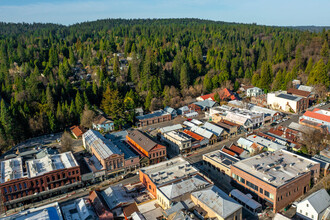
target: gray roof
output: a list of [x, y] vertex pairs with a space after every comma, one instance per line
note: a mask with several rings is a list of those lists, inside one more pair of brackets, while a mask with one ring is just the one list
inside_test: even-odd
[[313, 92], [314, 88], [309, 86], [304, 85], [300, 85], [298, 88], [298, 90], [306, 91], [309, 92]]
[[167, 115], [171, 114], [163, 110], [157, 110], [159, 111], [155, 111], [152, 113], [140, 116], [137, 116], [136, 119], [141, 120], [149, 119], [151, 118], [160, 117], [166, 115]]
[[174, 108], [170, 107], [169, 108], [168, 106], [164, 108], [165, 111], [169, 113], [174, 114], [176, 113], [176, 110]]
[[322, 213], [324, 210], [330, 206], [330, 197], [326, 190], [324, 189], [322, 189], [318, 191], [309, 196], [302, 201], [300, 202], [308, 201], [310, 204], [315, 210], [318, 214]]
[[220, 216], [225, 219], [226, 218], [242, 208], [242, 206], [224, 192], [217, 187], [215, 186], [210, 187], [210, 188], [192, 193], [192, 195], [209, 208], [211, 209]]
[[111, 186], [102, 192], [102, 195], [107, 204], [110, 209], [111, 210], [119, 206], [123, 205], [127, 205], [135, 202], [135, 200], [128, 195], [125, 190], [121, 185], [114, 185], [116, 186]]
[[204, 128], [199, 127], [197, 126], [193, 126], [195, 127], [191, 127], [191, 131], [195, 133], [208, 139], [212, 139], [211, 138], [213, 134], [213, 133]]
[[181, 130], [183, 128], [181, 124], [178, 124], [170, 126], [160, 128], [159, 131], [162, 133], [164, 133], [177, 130]]
[[154, 148], [157, 144], [156, 142], [155, 142], [140, 131], [138, 130], [131, 130], [133, 131], [128, 131], [128, 137], [132, 139], [137, 144], [141, 147], [148, 152]]
[[167, 185], [159, 188], [160, 191], [170, 200], [174, 199], [185, 194], [196, 190], [200, 188], [201, 187], [206, 188], [204, 187], [210, 184], [210, 183], [200, 176], [198, 175], [197, 175], [183, 181], [178, 182]]
[[293, 95], [281, 93], [282, 94], [280, 94], [276, 97], [284, 98], [282, 99], [287, 99], [293, 101], [298, 101], [302, 99], [302, 97], [298, 97]]
[[210, 108], [216, 105], [216, 102], [207, 99], [207, 100], [196, 102], [192, 103], [199, 106], [204, 109], [204, 108], [208, 107], [206, 108]]
[[213, 124], [208, 122], [206, 122], [202, 127], [213, 133], [217, 136], [221, 136], [221, 133], [222, 135], [224, 129], [219, 126]]

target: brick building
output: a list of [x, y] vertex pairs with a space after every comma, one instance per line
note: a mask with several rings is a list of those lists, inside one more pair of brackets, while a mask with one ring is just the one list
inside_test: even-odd
[[7, 160], [1, 162], [0, 190], [1, 194], [1, 206], [6, 210], [32, 202], [45, 199], [55, 195], [58, 195], [73, 189], [80, 185], [81, 181], [80, 167], [70, 151], [62, 154], [48, 155], [39, 159], [27, 160], [24, 165], [22, 158], [20, 157]]
[[163, 110], [158, 110], [146, 115], [138, 116], [136, 118], [136, 126], [141, 127], [145, 126], [159, 123], [172, 120], [172, 115], [169, 113]]
[[311, 181], [317, 181], [320, 171], [320, 164], [309, 159], [305, 158], [284, 150], [279, 150], [275, 152], [266, 152], [250, 158], [238, 162], [231, 165], [231, 171], [233, 180], [236, 186], [247, 191], [262, 204], [273, 208], [274, 213], [287, 206], [309, 190]]
[[83, 142], [85, 149], [87, 149], [92, 155], [92, 157], [94, 157], [99, 161], [102, 166], [102, 169], [105, 169], [106, 173], [106, 175], [109, 175], [123, 171], [125, 169], [124, 162], [124, 153], [112, 142], [107, 139], [105, 139], [98, 131], [92, 130], [90, 130], [83, 134]]
[[166, 154], [167, 156], [166, 147], [155, 142], [150, 138], [140, 131], [138, 130], [131, 130], [133, 131], [128, 131], [128, 133], [126, 137], [127, 142], [137, 151], [141, 153], [143, 155], [148, 159], [148, 164], [155, 164], [160, 162], [166, 160]]

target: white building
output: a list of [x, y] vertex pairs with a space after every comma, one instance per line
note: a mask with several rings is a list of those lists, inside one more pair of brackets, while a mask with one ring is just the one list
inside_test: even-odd
[[254, 88], [248, 88], [246, 91], [246, 93], [247, 97], [251, 97], [254, 96], [254, 97], [258, 96], [262, 94], [264, 94], [263, 90], [257, 87], [252, 87]]
[[183, 134], [179, 132], [173, 131], [171, 131], [163, 134], [162, 135], [162, 140], [166, 142], [170, 147], [172, 151], [178, 154], [185, 153], [191, 150], [191, 138], [188, 138], [188, 136]]
[[298, 203], [297, 207], [296, 212], [298, 216], [304, 219], [321, 220], [325, 219], [327, 218], [322, 218], [326, 211], [329, 206], [330, 208], [330, 197], [326, 190], [322, 189], [318, 191], [309, 196], [300, 202]]
[[288, 112], [296, 113], [304, 110], [307, 109], [308, 105], [308, 100], [304, 98], [295, 96], [293, 95], [286, 94], [285, 92], [277, 92], [273, 93], [268, 93], [267, 96], [267, 105], [269, 105], [272, 109], [276, 109]]

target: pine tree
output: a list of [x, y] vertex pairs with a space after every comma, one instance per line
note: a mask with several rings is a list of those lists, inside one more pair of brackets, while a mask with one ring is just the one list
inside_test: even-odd
[[84, 103], [79, 91], [79, 89], [76, 94], [75, 101], [75, 108], [78, 115], [81, 115], [83, 111], [84, 105]]
[[270, 89], [270, 86], [272, 82], [272, 77], [273, 77], [271, 68], [269, 64], [265, 61], [262, 64], [260, 78], [259, 85], [261, 86], [259, 87], [267, 91], [271, 90]]
[[151, 91], [152, 90], [149, 90], [145, 101], [145, 109], [148, 110], [149, 110], [150, 106], [151, 106], [151, 100], [153, 99], [153, 95]]
[[180, 77], [180, 85], [182, 90], [188, 88], [189, 82], [188, 67], [186, 63], [184, 63], [181, 68]]
[[329, 46], [327, 40], [325, 40], [320, 52], [321, 56], [324, 56], [322, 57], [326, 59], [329, 58]]

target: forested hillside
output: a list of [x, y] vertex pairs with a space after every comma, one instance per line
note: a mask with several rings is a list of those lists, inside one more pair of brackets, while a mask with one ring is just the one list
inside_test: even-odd
[[284, 90], [291, 86], [291, 80], [298, 78], [306, 85], [316, 85], [320, 91], [327, 91], [330, 85], [329, 38], [329, 30], [316, 33], [300, 31], [296, 29], [218, 22], [194, 19], [129, 20], [109, 19], [66, 26], [51, 24], [14, 24], [0, 23], [0, 82], [1, 88], [0, 147], [9, 146], [29, 137], [62, 130], [68, 126], [79, 123], [84, 110], [100, 108], [112, 118], [117, 125], [134, 122], [134, 108], [142, 106], [146, 110], [150, 111], [167, 106], [178, 107], [195, 97], [221, 87], [230, 87], [236, 91], [241, 83], [252, 84], [268, 91], [280, 89]]

